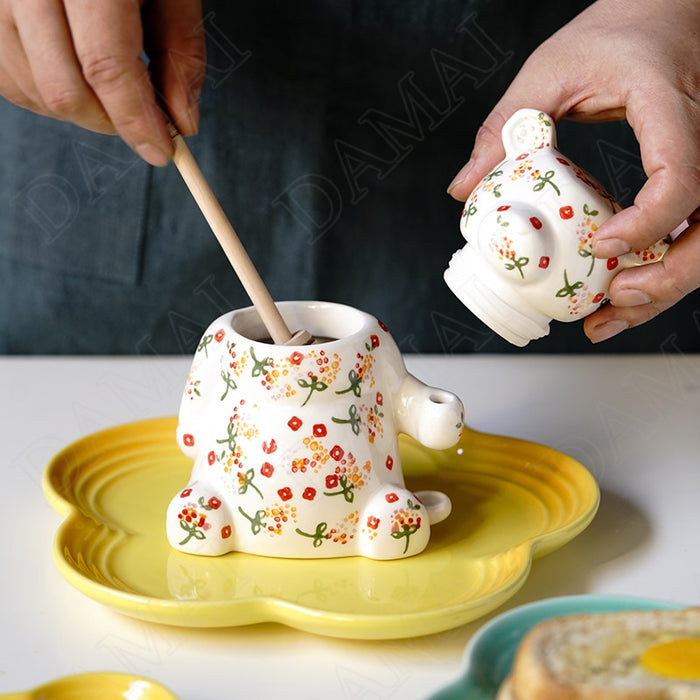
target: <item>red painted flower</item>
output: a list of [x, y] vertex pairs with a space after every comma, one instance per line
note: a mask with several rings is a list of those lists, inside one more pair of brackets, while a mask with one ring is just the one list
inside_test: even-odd
[[278, 494], [283, 501], [286, 501], [292, 498], [293, 494], [291, 488], [289, 487], [285, 487], [283, 488], [278, 490]]
[[388, 470], [392, 470], [394, 465], [394, 461], [392, 456], [388, 455], [386, 459], [385, 465]]
[[288, 422], [288, 426], [294, 431], [296, 431], [302, 426], [303, 422], [301, 419], [296, 416], [293, 416]]
[[529, 152], [525, 152], [527, 153], [523, 153], [516, 157], [516, 161], [523, 160], [529, 157]]
[[393, 503], [399, 500], [399, 498], [397, 494], [393, 492], [389, 492], [391, 493], [386, 494], [385, 498], [388, 503]]
[[613, 270], [617, 267], [619, 263], [619, 259], [616, 257], [612, 257], [607, 260], [607, 269], [609, 270]]
[[599, 292], [599, 293], [595, 295], [593, 299], [593, 303], [599, 303], [603, 300], [605, 295], [603, 292]]
[[380, 523], [380, 519], [375, 516], [369, 516], [367, 520], [367, 527], [368, 527], [375, 530], [377, 529]]
[[209, 465], [213, 465], [216, 460], [216, 456], [214, 451], [210, 451], [208, 454], [207, 460]]
[[269, 441], [263, 441], [262, 446], [263, 451], [267, 454], [270, 454], [276, 451], [277, 445], [274, 438]]
[[537, 219], [539, 218], [532, 216], [529, 220], [531, 224], [536, 230], [540, 230], [541, 229], [543, 225], [540, 219]]
[[387, 327], [382, 321], [378, 320], [378, 324], [383, 331], [388, 332], [388, 328]]
[[302, 361], [304, 357], [304, 355], [298, 351], [294, 351], [290, 356], [289, 359], [292, 364], [299, 365]]
[[183, 490], [180, 495], [181, 498], [185, 498], [189, 496], [192, 492], [192, 490], [191, 488], [187, 488]]
[[377, 405], [382, 406], [383, 404], [383, 395], [381, 392], [377, 392], [376, 397], [376, 401]]
[[339, 483], [339, 479], [338, 475], [334, 474], [330, 474], [326, 476], [325, 483], [327, 489], [332, 489], [337, 488]]
[[549, 256], [541, 256], [538, 265], [540, 268], [545, 269], [549, 266], [550, 262], [550, 260]]
[[313, 501], [316, 495], [316, 489], [312, 487], [306, 487], [302, 495], [302, 497], [306, 500]]
[[330, 451], [330, 455], [334, 460], [339, 461], [343, 458], [344, 454], [343, 448], [336, 444]]
[[313, 435], [316, 437], [323, 437], [327, 435], [327, 427], [323, 424], [315, 424], [313, 427]]
[[221, 530], [221, 535], [222, 539], [226, 539], [230, 537], [232, 532], [231, 527], [230, 525], [225, 525]]
[[568, 205], [559, 208], [559, 214], [562, 219], [566, 220], [571, 219], [574, 215], [574, 211], [572, 207]]
[[215, 510], [219, 508], [222, 503], [217, 497], [213, 496], [208, 499], [208, 504], [211, 508]]
[[183, 441], [184, 445], [190, 447], [194, 445], [195, 441], [194, 436], [191, 434], [184, 434], [183, 437]]
[[370, 344], [372, 349], [376, 349], [380, 344], [379, 338], [376, 334], [372, 334], [370, 337]]
[[217, 342], [221, 342], [225, 336], [225, 329], [221, 329], [216, 332], [214, 338]]
[[269, 478], [273, 475], [274, 471], [274, 466], [268, 462], [264, 462], [261, 467], [260, 471], [262, 475]]
[[570, 164], [567, 160], [563, 158], [557, 157], [556, 160], [561, 164], [567, 166], [571, 165]]

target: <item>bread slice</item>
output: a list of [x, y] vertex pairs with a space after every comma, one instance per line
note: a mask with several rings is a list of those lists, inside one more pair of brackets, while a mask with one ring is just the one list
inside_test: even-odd
[[512, 688], [512, 678], [508, 677], [502, 684], [499, 689], [498, 693], [495, 700], [518, 700], [518, 698], [515, 694]]
[[[538, 624], [531, 629], [519, 645], [511, 673], [499, 690], [496, 700], [700, 700], [700, 663], [696, 655], [700, 638], [700, 608], [687, 608], [678, 610], [656, 610], [562, 616]], [[658, 666], [660, 647], [671, 654], [671, 661]]]

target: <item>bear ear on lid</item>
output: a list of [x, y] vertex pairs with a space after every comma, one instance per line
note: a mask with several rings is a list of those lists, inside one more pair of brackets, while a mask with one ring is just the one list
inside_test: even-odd
[[512, 115], [506, 122], [502, 130], [501, 136], [506, 153], [509, 158], [514, 158], [543, 148], [556, 147], [556, 132], [553, 119], [542, 111], [534, 109], [521, 109]]

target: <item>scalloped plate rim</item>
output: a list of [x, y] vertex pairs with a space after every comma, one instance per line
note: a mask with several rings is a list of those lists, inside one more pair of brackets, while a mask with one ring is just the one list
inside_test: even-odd
[[[441, 609], [439, 616], [442, 621], [434, 619], [426, 625], [426, 611], [379, 614], [350, 613], [321, 610], [272, 596], [247, 597], [229, 601], [185, 601], [129, 592], [88, 578], [67, 560], [62, 550], [63, 536], [75, 519], [85, 518], [75, 503], [55, 490], [51, 480], [54, 466], [87, 440], [98, 440], [120, 431], [144, 426], [175, 425], [176, 417], [166, 416], [122, 423], [93, 432], [68, 444], [51, 459], [42, 476], [42, 487], [47, 500], [63, 519], [57, 529], [53, 545], [53, 558], [61, 574], [73, 587], [97, 602], [132, 617], [147, 621], [187, 627], [233, 627], [266, 623], [277, 623], [297, 629], [327, 636], [351, 639], [396, 639], [442, 632], [471, 622], [499, 607], [516, 593], [527, 579], [533, 560], [559, 548], [584, 531], [596, 514], [600, 500], [600, 491], [592, 475], [580, 462], [553, 448], [528, 440], [484, 433], [467, 428], [465, 432], [484, 440], [540, 450], [575, 465], [580, 475], [588, 479], [592, 496], [585, 511], [575, 519], [535, 537], [523, 540], [511, 548], [483, 559], [497, 559], [512, 551], [522, 550], [522, 565], [505, 585], [481, 599]], [[223, 609], [230, 611], [241, 609], [245, 612], [244, 621], [214, 619]], [[431, 451], [402, 434], [401, 439], [406, 440], [418, 450], [440, 455], [439, 459], [448, 460], [451, 450]], [[412, 622], [423, 622], [419, 632], [407, 634], [405, 629]]]

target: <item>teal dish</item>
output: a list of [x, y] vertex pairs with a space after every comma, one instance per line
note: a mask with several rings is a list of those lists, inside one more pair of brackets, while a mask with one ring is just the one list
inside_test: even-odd
[[517, 647], [529, 629], [538, 623], [553, 617], [565, 615], [616, 612], [631, 610], [669, 609], [684, 607], [676, 603], [623, 596], [603, 595], [576, 595], [545, 599], [517, 607], [493, 618], [478, 630], [469, 642], [465, 654], [465, 672], [459, 679], [432, 696], [431, 700], [493, 700], [501, 684], [510, 672]]

